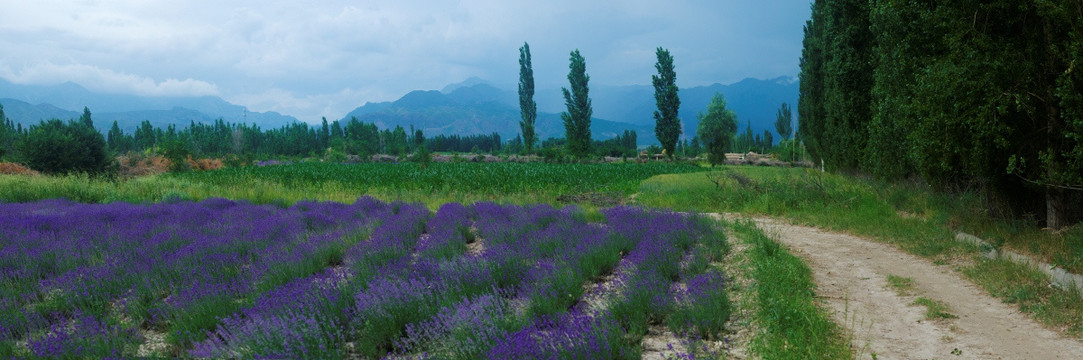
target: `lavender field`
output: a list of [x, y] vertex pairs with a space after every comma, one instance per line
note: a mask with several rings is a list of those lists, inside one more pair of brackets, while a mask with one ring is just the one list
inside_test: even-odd
[[418, 358], [463, 359], [640, 358], [642, 338], [651, 327], [665, 327], [692, 340], [719, 338], [730, 312], [726, 276], [713, 267], [729, 249], [721, 228], [714, 222], [680, 214], [627, 207], [604, 209], [598, 217], [574, 207], [558, 209], [548, 205], [445, 204], [434, 213], [421, 204], [386, 203], [365, 197], [350, 205], [332, 202], [299, 202], [291, 206], [258, 205], [221, 199], [155, 204], [81, 204], [58, 200], [0, 205], [0, 356], [77, 357], [136, 356], [318, 358]]

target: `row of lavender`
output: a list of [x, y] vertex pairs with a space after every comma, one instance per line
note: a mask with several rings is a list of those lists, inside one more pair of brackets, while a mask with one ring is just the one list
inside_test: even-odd
[[[546, 358], [578, 355], [593, 358], [634, 358], [647, 325], [667, 321], [674, 330], [716, 337], [729, 310], [720, 273], [707, 270], [707, 262], [720, 260], [726, 243], [710, 224], [674, 214], [619, 207], [605, 211], [605, 224], [591, 223], [575, 208], [556, 209], [546, 205], [523, 207], [479, 203], [468, 207], [449, 203], [432, 216], [424, 206], [362, 199], [354, 204], [301, 203], [285, 209], [220, 200], [159, 205], [82, 205], [59, 201], [0, 205], [0, 297], [0, 355], [78, 356], [139, 355], [144, 330], [166, 332], [175, 354], [202, 357], [268, 357], [339, 358], [354, 355], [453, 358]], [[600, 309], [585, 306], [584, 285], [615, 272], [617, 285]]]

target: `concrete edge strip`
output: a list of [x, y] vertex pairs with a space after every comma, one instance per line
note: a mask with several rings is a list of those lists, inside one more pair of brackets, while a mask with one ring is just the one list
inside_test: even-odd
[[1059, 267], [1039, 261], [1028, 256], [1016, 253], [1009, 250], [998, 249], [979, 237], [959, 231], [954, 238], [958, 241], [968, 243], [977, 246], [984, 257], [991, 259], [1005, 259], [1012, 262], [1032, 267], [1037, 269], [1048, 276], [1054, 286], [1063, 290], [1074, 291], [1083, 297], [1083, 276], [1071, 273]]

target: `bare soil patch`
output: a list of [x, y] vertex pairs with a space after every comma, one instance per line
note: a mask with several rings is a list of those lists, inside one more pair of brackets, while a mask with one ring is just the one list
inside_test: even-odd
[[[923, 359], [1083, 359], [1083, 343], [1063, 336], [1042, 326], [1018, 311], [1014, 305], [1004, 303], [990, 296], [949, 266], [936, 265], [929, 261], [907, 253], [893, 246], [849, 235], [828, 232], [814, 228], [791, 225], [770, 218], [755, 218], [757, 225], [807, 262], [813, 273], [818, 295], [852, 336], [852, 344], [861, 358]], [[926, 307], [913, 304], [918, 295], [944, 304], [958, 318], [929, 320], [925, 316]], [[888, 274], [913, 279], [914, 294], [900, 294], [887, 283]]]

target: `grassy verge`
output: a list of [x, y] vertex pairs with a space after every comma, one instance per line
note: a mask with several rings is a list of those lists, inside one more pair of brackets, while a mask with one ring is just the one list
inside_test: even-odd
[[815, 293], [810, 270], [801, 259], [789, 253], [781, 244], [765, 235], [754, 223], [739, 221], [732, 226], [734, 230], [749, 246], [750, 266], [749, 273], [755, 284], [755, 320], [762, 329], [752, 339], [749, 350], [759, 358], [772, 359], [843, 359], [852, 357], [851, 349], [838, 325], [831, 321], [828, 314], [814, 302]]
[[1017, 304], [1021, 310], [1051, 327], [1077, 337], [1083, 336], [1083, 299], [1075, 291], [1065, 291], [1050, 287], [1049, 282], [1045, 275], [1034, 269], [1004, 260], [983, 261], [972, 267], [962, 270], [967, 276], [995, 296], [1008, 303]]
[[991, 216], [977, 195], [971, 193], [943, 194], [914, 183], [888, 183], [820, 172], [816, 170], [757, 167], [730, 167], [705, 173], [660, 175], [643, 182], [636, 200], [641, 204], [692, 211], [731, 212], [787, 218], [795, 222], [864, 236], [894, 244], [907, 251], [930, 259], [939, 264], [955, 264], [971, 279], [1002, 300], [1019, 304], [1021, 309], [1051, 327], [1064, 330], [1071, 336], [1083, 336], [1083, 304], [1078, 294], [1047, 288], [1041, 277], [1022, 276], [1018, 267], [979, 258], [974, 247], [958, 243], [953, 239], [955, 231], [964, 231], [976, 234], [1017, 252], [1028, 253], [1077, 273], [1083, 273], [1083, 225], [1055, 233], [1043, 231], [1035, 224], [1024, 221], [1001, 220]]

